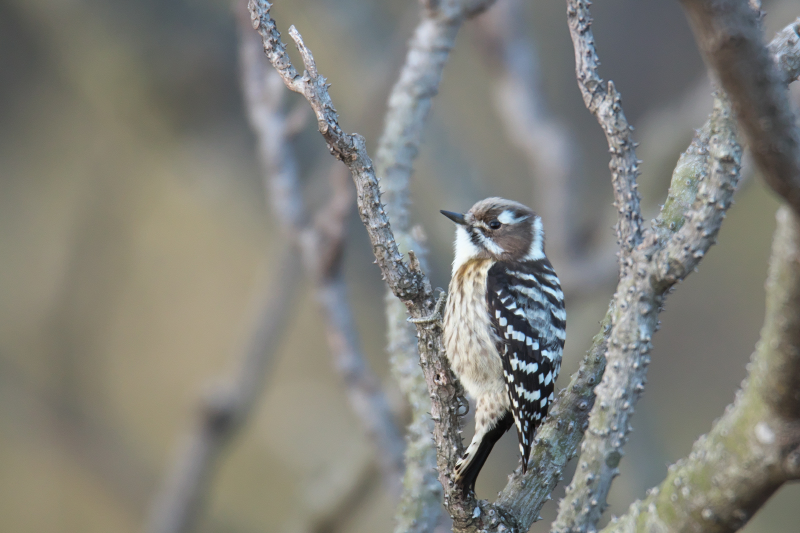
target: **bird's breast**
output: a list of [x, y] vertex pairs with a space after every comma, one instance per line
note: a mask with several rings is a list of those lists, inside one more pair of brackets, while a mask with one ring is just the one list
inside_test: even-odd
[[504, 390], [502, 362], [496, 346], [498, 340], [491, 325], [487, 304], [486, 294], [487, 274], [495, 261], [488, 259], [480, 259], [466, 262], [454, 273], [449, 286], [448, 299], [444, 321], [444, 338], [446, 354], [451, 366], [469, 395], [475, 399], [487, 393], [498, 393]]

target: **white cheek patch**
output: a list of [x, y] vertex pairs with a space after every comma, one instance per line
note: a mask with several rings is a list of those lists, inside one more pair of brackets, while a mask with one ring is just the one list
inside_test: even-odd
[[503, 224], [512, 225], [520, 222], [527, 219], [528, 215], [524, 216], [516, 217], [512, 210], [504, 210], [496, 219]]
[[532, 261], [540, 260], [545, 258], [544, 249], [544, 236], [541, 218], [537, 217], [533, 222], [532, 228], [533, 232], [533, 238], [528, 253], [525, 257], [525, 260]]
[[477, 234], [480, 240], [483, 247], [491, 253], [498, 256], [504, 253], [506, 251], [492, 240], [484, 235], [479, 231], [475, 234]]
[[462, 226], [456, 226], [455, 255], [453, 265], [453, 274], [464, 264], [471, 259], [475, 258], [480, 253], [480, 249], [473, 243], [466, 229]]

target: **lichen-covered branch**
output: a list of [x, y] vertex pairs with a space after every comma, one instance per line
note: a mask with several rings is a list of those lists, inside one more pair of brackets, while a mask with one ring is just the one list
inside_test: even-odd
[[592, 411], [588, 430], [582, 445], [578, 469], [561, 505], [554, 530], [562, 532], [580, 532], [593, 530], [605, 508], [607, 495], [623, 454], [623, 447], [631, 430], [629, 423], [635, 404], [644, 388], [652, 338], [658, 326], [658, 315], [668, 289], [694, 269], [713, 242], [738, 181], [742, 152], [736, 141], [730, 111], [719, 102], [712, 117], [711, 145], [709, 149], [710, 168], [707, 178], [683, 184], [696, 187], [697, 195], [691, 208], [685, 212], [685, 222], [664, 244], [653, 231], [646, 232], [644, 241], [628, 256], [629, 269], [622, 275], [614, 298], [616, 311], [612, 319], [612, 327], [607, 354], [607, 367], [602, 381], [595, 391], [597, 400]]
[[800, 220], [791, 210], [783, 206], [779, 211], [766, 288], [767, 308], [764, 326], [750, 366], [750, 374], [734, 403], [708, 433], [696, 442], [689, 456], [670, 467], [667, 477], [661, 485], [651, 490], [647, 498], [633, 504], [625, 516], [605, 528], [603, 532], [662, 531], [691, 531], [713, 533], [733, 532], [740, 529], [775, 491], [786, 481], [800, 478], [800, 404], [796, 393], [800, 388]]
[[777, 69], [773, 58], [764, 43], [758, 13], [744, 0], [682, 0], [701, 52], [706, 62], [731, 100], [745, 139], [767, 183], [800, 214], [800, 132], [789, 102], [787, 87]]

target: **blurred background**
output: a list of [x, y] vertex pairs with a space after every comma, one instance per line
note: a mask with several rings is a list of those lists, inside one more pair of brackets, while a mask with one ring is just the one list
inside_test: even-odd
[[[264, 196], [260, 168], [239, 85], [236, 20], [228, 0], [0, 0], [0, 530], [17, 532], [142, 532], [149, 505], [195, 415], [200, 394], [233, 369], [251, 328], [259, 291], [274, 278], [282, 242]], [[329, 357], [313, 297], [304, 281], [294, 292], [297, 303], [251, 420], [231, 443], [216, 469], [199, 532], [389, 531], [394, 502], [375, 478], [374, 451], [350, 409]], [[714, 247], [700, 267], [669, 299], [653, 354], [648, 385], [633, 421], [634, 431], [611, 496], [610, 514], [619, 514], [665, 476], [667, 466], [684, 455], [730, 401], [743, 377], [763, 319], [763, 286], [777, 200], [755, 176], [745, 183]], [[592, 8], [602, 77], [614, 80], [644, 160], [641, 187], [650, 214], [663, 199], [676, 160], [711, 109], [710, 87], [679, 2], [608, 0]], [[460, 34], [428, 124], [412, 187], [414, 219], [427, 230], [433, 284], [447, 287], [453, 227], [437, 210], [464, 210], [490, 194], [512, 198], [537, 208], [537, 188], [521, 153], [510, 144], [491, 99], [492, 65], [482, 56], [472, 22]], [[380, 134], [385, 103], [419, 14], [414, 0], [276, 0], [273, 15], [282, 31], [296, 24], [328, 80], [344, 129], [364, 134], [372, 151]], [[570, 132], [583, 181], [577, 191], [581, 226], [603, 224], [609, 237], [613, 218], [606, 143], [594, 119], [585, 109], [575, 81], [573, 56], [562, 1], [530, 2], [525, 11], [526, 29], [537, 48], [548, 109]], [[350, 220], [345, 270], [365, 354], [397, 405], [402, 402], [389, 374], [385, 348], [384, 289], [365, 234], [354, 212]], [[571, 298], [562, 387], [597, 330], [614, 287], [612, 282]], [[784, 486], [745, 529], [748, 533], [798, 531], [800, 486]], [[309, 205], [320, 205], [325, 192], [316, 186], [332, 160], [311, 122], [296, 140]], [[477, 483], [479, 497], [492, 498], [518, 463], [516, 437], [510, 432], [499, 444]], [[767, 37], [800, 15], [795, 0], [765, 1]], [[554, 517], [556, 502], [547, 503], [543, 527]]]

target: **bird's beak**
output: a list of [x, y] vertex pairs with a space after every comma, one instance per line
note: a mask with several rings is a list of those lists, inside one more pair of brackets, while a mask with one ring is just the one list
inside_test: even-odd
[[457, 224], [462, 225], [468, 225], [464, 215], [460, 213], [453, 212], [442, 210], [439, 212]]

